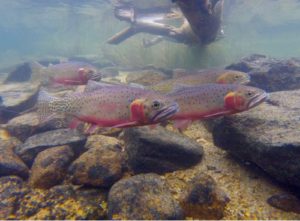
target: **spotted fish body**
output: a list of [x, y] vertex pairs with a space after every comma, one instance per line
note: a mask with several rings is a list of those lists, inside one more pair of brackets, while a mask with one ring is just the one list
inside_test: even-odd
[[249, 82], [250, 78], [248, 74], [247, 73], [231, 70], [204, 70], [197, 72], [197, 73], [168, 80], [163, 81], [157, 84], [150, 86], [149, 85], [149, 89], [165, 93], [170, 92], [176, 88], [176, 87], [184, 85], [189, 86], [193, 86], [210, 83], [227, 84], [245, 84]]
[[35, 63], [31, 66], [33, 67], [33, 71], [38, 73], [38, 75], [46, 79], [47, 80], [46, 84], [52, 84], [75, 85], [81, 85], [85, 84], [91, 79], [97, 80], [101, 79], [101, 75], [94, 66], [91, 65], [87, 63], [81, 62], [65, 62], [63, 63], [52, 65], [47, 66], [49, 67], [44, 67], [37, 63]]
[[120, 127], [135, 126], [153, 124], [164, 121], [173, 115], [178, 111], [178, 105], [169, 98], [156, 92], [151, 91], [140, 88], [135, 88], [123, 85], [116, 85], [114, 86], [102, 87], [95, 90], [72, 94], [61, 98], [56, 98], [51, 96], [44, 91], [40, 92], [38, 100], [38, 111], [41, 122], [46, 121], [54, 115], [65, 115], [73, 117], [76, 123], [73, 122], [71, 127], [75, 127], [79, 121], [85, 122], [102, 127]]
[[233, 84], [203, 84], [205, 85], [190, 87], [184, 87], [168, 94], [168, 96], [178, 103], [179, 107], [179, 111], [172, 117], [172, 120], [181, 120], [186, 121], [182, 123], [188, 123], [187, 121], [190, 121], [204, 119], [221, 116], [232, 114], [248, 110], [256, 106], [262, 102], [267, 99], [267, 93], [260, 89], [248, 86]]

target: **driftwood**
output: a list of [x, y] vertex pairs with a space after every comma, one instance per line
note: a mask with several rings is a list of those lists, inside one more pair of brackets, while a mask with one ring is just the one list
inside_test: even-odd
[[[167, 40], [187, 44], [193, 44], [197, 43], [206, 44], [213, 42], [217, 38], [221, 28], [223, 4], [223, 0], [179, 0], [175, 1], [178, 7], [173, 7], [142, 9], [135, 8], [129, 3], [124, 3], [120, 0], [118, 0], [116, 5], [114, 5], [115, 17], [126, 22], [130, 23], [130, 26], [111, 37], [107, 42], [111, 44], [118, 44], [138, 33], [147, 33], [157, 35], [154, 39], [143, 42], [145, 47], [148, 47], [161, 41], [162, 40]], [[181, 25], [177, 27], [165, 23], [171, 20], [172, 21], [180, 21]]]
[[185, 17], [188, 21], [193, 31], [200, 40], [202, 44], [207, 44], [215, 41], [218, 35], [221, 28], [222, 15], [224, 0], [177, 0], [176, 2], [180, 8]]

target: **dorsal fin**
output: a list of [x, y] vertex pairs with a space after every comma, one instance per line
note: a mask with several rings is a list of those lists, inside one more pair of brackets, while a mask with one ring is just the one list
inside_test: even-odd
[[173, 92], [178, 92], [185, 89], [186, 88], [192, 87], [189, 85], [176, 83], [172, 88], [172, 90], [167, 94], [175, 93]]
[[113, 86], [115, 85], [110, 83], [104, 82], [99, 82], [91, 80], [89, 80], [85, 88], [84, 92], [91, 92], [95, 90], [102, 89], [100, 88]]

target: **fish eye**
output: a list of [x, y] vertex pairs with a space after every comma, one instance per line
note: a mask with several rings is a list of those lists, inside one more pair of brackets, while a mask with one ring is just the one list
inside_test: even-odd
[[161, 104], [159, 101], [155, 100], [154, 102], [153, 100], [152, 107], [152, 108], [156, 110], [160, 108]]
[[253, 92], [249, 91], [247, 92], [247, 96], [251, 97], [252, 95], [253, 97]]
[[238, 79], [241, 77], [239, 75], [234, 75], [236, 76], [233, 78]]

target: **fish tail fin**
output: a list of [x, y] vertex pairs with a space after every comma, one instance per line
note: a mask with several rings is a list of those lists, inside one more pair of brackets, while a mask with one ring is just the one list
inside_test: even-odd
[[43, 123], [53, 118], [57, 115], [56, 110], [56, 106], [54, 101], [57, 100], [59, 100], [60, 99], [53, 96], [52, 96], [47, 92], [45, 90], [41, 89], [38, 95], [37, 105], [37, 111], [39, 118], [40, 123]]

